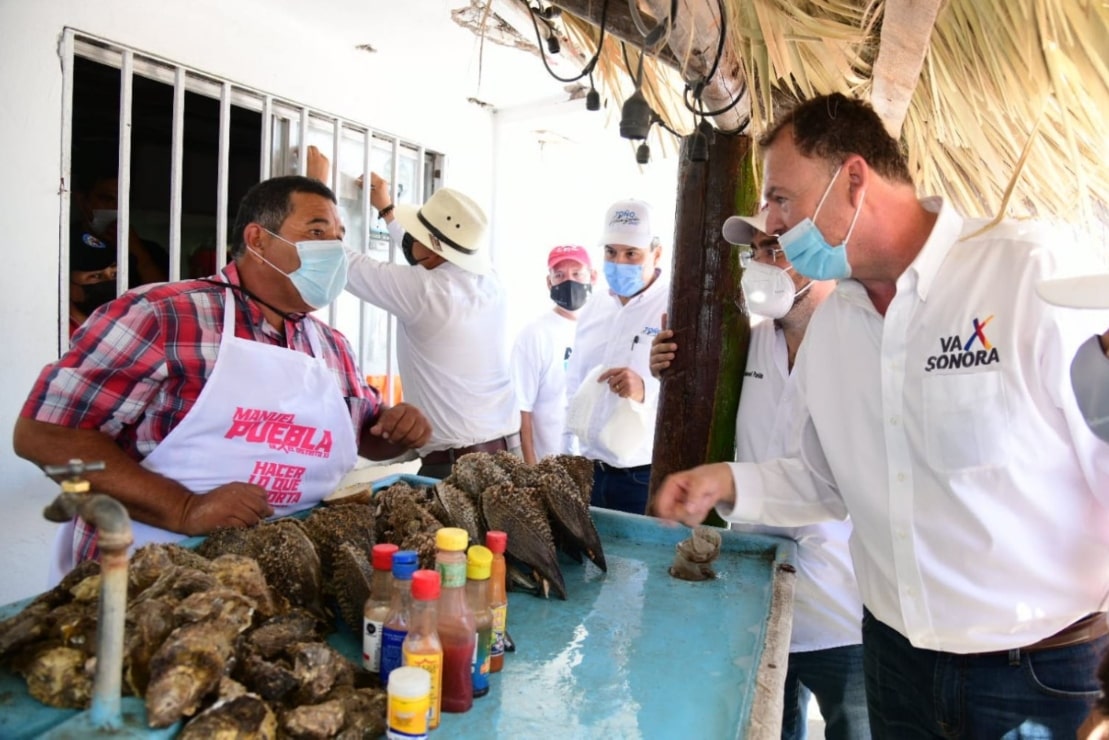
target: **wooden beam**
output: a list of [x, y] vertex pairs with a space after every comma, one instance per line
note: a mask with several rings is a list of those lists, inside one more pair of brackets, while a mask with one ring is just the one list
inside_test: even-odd
[[[659, 59], [680, 72], [686, 81], [693, 82], [707, 74], [715, 57], [720, 31], [718, 4], [715, 0], [683, 0], [674, 29], [668, 42], [657, 54]], [[729, 46], [725, 43], [723, 56], [714, 75], [705, 86], [702, 98], [708, 111], [726, 107], [740, 91], [746, 90], [739, 66]], [[606, 33], [638, 47], [644, 39], [631, 17], [626, 0], [609, 0], [605, 24]], [[600, 26], [604, 0], [550, 0], [552, 4], [596, 26]], [[749, 96], [745, 93], [736, 107], [713, 119], [721, 130], [733, 130], [748, 119], [750, 108]], [[640, 12], [644, 22], [653, 27], [669, 10], [669, 0], [647, 0], [651, 12]]]
[[[750, 120], [750, 99], [740, 67], [730, 46], [726, 42], [721, 49], [721, 58], [716, 60], [722, 26], [720, 14], [720, 3], [715, 0], [681, 0], [667, 44], [682, 64], [677, 68], [685, 81], [694, 83], [705, 78], [716, 63], [716, 68], [711, 79], [707, 80], [701, 97], [707, 111], [728, 109], [713, 118], [717, 128], [728, 131], [738, 129]], [[656, 17], [664, 17], [670, 12], [671, 0], [644, 0]], [[733, 108], [728, 106], [738, 97], [738, 101]]]
[[[627, 5], [627, 0], [608, 0], [608, 7], [605, 22], [605, 32], [638, 48], [642, 42], [642, 38], [631, 17]], [[604, 0], [551, 0], [549, 4], [555, 6], [584, 20], [600, 28]], [[668, 47], [657, 52], [659, 60], [676, 69], [680, 69], [680, 64]], [[654, 19], [648, 14], [644, 14], [644, 21], [653, 25]]]
[[886, 0], [878, 55], [872, 73], [871, 103], [893, 137], [898, 138], [910, 103], [918, 81], [938, 13], [945, 0]]
[[737, 212], [752, 212], [758, 194], [754, 190], [750, 139], [745, 136], [716, 135], [710, 144], [708, 162], [691, 162], [688, 157], [692, 137], [684, 138], [678, 180], [673, 269], [668, 320], [678, 347], [674, 362], [662, 375], [650, 484], [652, 497], [666, 475], [710, 461], [733, 460], [735, 421], [750, 329], [749, 323], [736, 304], [741, 275], [735, 247], [724, 241], [720, 231], [724, 220]]

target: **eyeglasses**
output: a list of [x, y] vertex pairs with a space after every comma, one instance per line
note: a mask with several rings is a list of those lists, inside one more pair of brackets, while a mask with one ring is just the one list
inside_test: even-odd
[[769, 245], [759, 246], [753, 245], [739, 252], [740, 267], [746, 269], [752, 261], [774, 264], [784, 252], [781, 248]]

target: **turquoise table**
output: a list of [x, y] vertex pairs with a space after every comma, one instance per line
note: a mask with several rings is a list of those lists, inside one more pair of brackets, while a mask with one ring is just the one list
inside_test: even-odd
[[[592, 511], [604, 545], [609, 572], [563, 559], [568, 601], [510, 592], [508, 624], [517, 652], [507, 654], [503, 671], [492, 676], [490, 694], [475, 700], [474, 709], [464, 714], [444, 714], [435, 736], [446, 738], [776, 738], [780, 735], [781, 691], [788, 656], [795, 546], [790, 540], [724, 531], [721, 555], [714, 564], [719, 578], [703, 582], [683, 582], [668, 575], [676, 544], [690, 534], [688, 529], [644, 517], [596, 509]], [[0, 670], [0, 738], [32, 737], [74, 714], [46, 707], [29, 697], [22, 679]], [[356, 661], [360, 659], [359, 639], [342, 628], [329, 639], [335, 647]], [[16, 612], [22, 603], [0, 608], [0, 619]]]

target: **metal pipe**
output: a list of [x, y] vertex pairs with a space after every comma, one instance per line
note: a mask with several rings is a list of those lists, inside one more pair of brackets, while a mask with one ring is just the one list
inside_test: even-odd
[[80, 477], [84, 472], [104, 468], [103, 463], [84, 464], [74, 459], [67, 466], [49, 469], [45, 472], [67, 472], [72, 477], [62, 482], [62, 491], [43, 513], [51, 521], [66, 521], [76, 515], [97, 529], [101, 569], [101, 580], [96, 667], [89, 718], [96, 729], [116, 730], [122, 727], [121, 702], [122, 669], [128, 575], [128, 551], [133, 541], [131, 522], [128, 512], [120, 502], [105, 494], [89, 494], [89, 483]]
[[97, 528], [101, 568], [101, 585], [99, 611], [97, 663], [90, 712], [90, 718], [94, 726], [115, 729], [121, 725], [121, 688], [128, 574], [128, 550], [133, 541], [130, 518], [124, 506], [111, 497], [101, 494], [83, 497], [77, 512], [88, 523]]

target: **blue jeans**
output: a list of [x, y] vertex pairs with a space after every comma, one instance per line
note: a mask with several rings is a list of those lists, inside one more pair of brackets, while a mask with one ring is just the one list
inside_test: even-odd
[[864, 611], [863, 624], [864, 663], [871, 726], [874, 738], [896, 740], [935, 738], [977, 740], [1072, 739], [1099, 694], [1096, 672], [1100, 654], [1109, 646], [1109, 635], [1078, 645], [1029, 652], [1017, 649], [1002, 652], [967, 655], [938, 652], [913, 647], [905, 637]]
[[869, 740], [870, 734], [867, 712], [862, 645], [852, 645], [828, 649], [790, 653], [785, 683], [784, 706], [781, 737], [785, 740], [804, 740], [807, 736], [807, 711], [810, 695], [815, 696], [825, 723], [825, 739], [830, 740]]
[[650, 478], [650, 465], [623, 469], [614, 467], [594, 460], [594, 477], [590, 505], [637, 514], [645, 514], [647, 504]]

